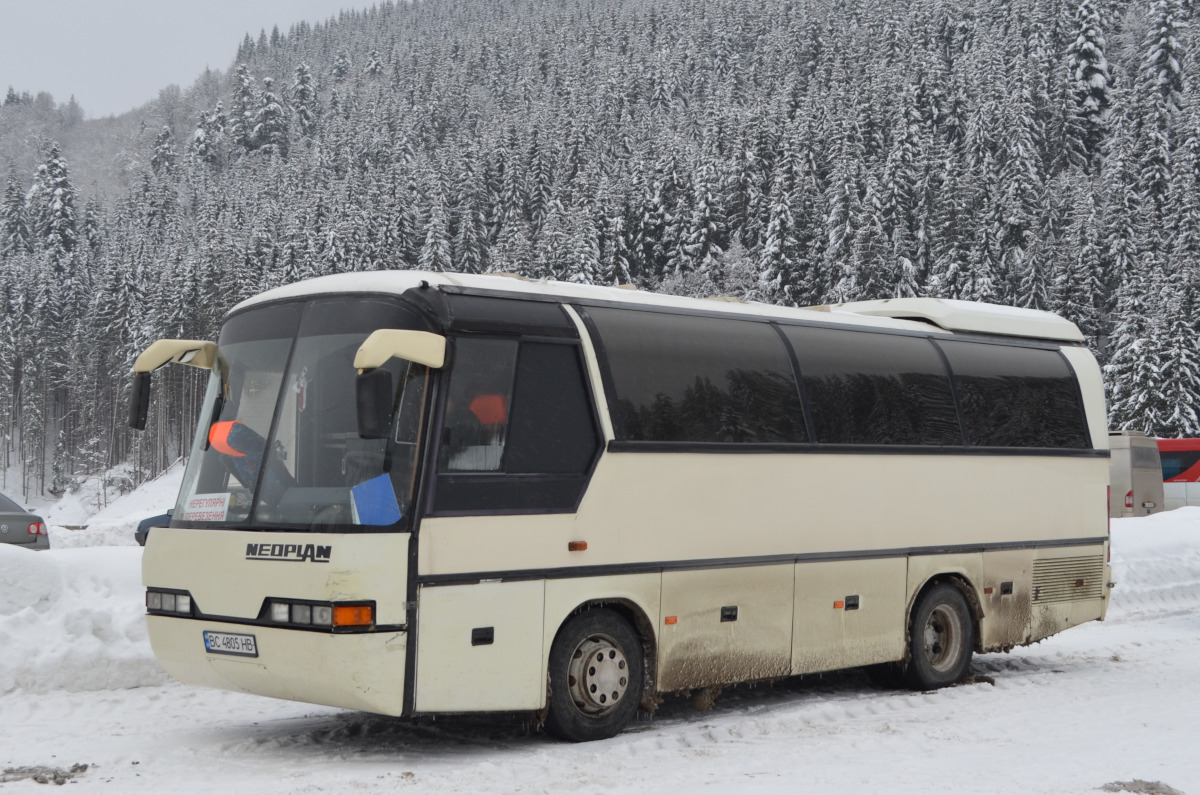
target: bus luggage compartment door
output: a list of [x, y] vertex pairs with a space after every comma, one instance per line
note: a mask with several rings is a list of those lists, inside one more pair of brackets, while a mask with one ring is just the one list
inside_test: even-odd
[[793, 564], [664, 573], [662, 577], [658, 690], [668, 691], [774, 678], [788, 675], [790, 671], [792, 634], [792, 596], [794, 584]]
[[905, 640], [905, 591], [907, 560], [901, 557], [883, 559], [840, 561], [804, 562], [796, 564], [795, 613], [792, 674], [801, 674], [897, 660], [903, 656]]
[[539, 580], [508, 583], [485, 583], [422, 587], [419, 593], [415, 711], [420, 712], [469, 712], [540, 709], [545, 692], [543, 673], [543, 623], [545, 582]]

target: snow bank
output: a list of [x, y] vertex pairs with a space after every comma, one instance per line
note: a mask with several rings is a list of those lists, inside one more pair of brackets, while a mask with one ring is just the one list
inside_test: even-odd
[[1194, 609], [1200, 601], [1200, 507], [1187, 507], [1139, 518], [1112, 520], [1112, 550], [1113, 578], [1116, 583], [1109, 620], [1119, 622], [1155, 615], [1167, 616]]
[[[135, 546], [134, 533], [138, 524], [145, 518], [162, 514], [174, 506], [182, 482], [183, 464], [178, 463], [154, 480], [147, 483], [130, 493], [113, 500], [105, 507], [97, 509], [94, 505], [88, 510], [89, 499], [94, 502], [96, 495], [96, 487], [86, 485], [78, 493], [66, 495], [43, 515], [48, 525], [51, 548], [70, 548], [100, 546]], [[86, 525], [85, 529], [69, 530], [64, 525]]]
[[153, 658], [146, 633], [140, 570], [141, 548], [101, 548], [37, 552], [0, 544], [0, 695], [20, 690], [40, 694], [55, 690], [80, 691], [123, 689], [166, 683], [169, 678]]

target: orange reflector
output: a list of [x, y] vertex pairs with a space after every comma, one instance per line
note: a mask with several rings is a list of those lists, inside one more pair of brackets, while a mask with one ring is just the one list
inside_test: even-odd
[[845, 603], [841, 600], [834, 602], [834, 609], [844, 609]]
[[209, 431], [209, 441], [212, 448], [223, 454], [238, 457], [244, 457], [245, 453], [238, 451], [229, 444], [229, 436], [235, 425], [241, 424], [240, 421], [234, 420], [214, 423]]
[[373, 613], [373, 607], [368, 605], [356, 606], [343, 606], [334, 606], [333, 613], [333, 626], [369, 626], [374, 622]]
[[994, 587], [989, 586], [984, 589], [985, 596], [986, 595], [990, 595], [994, 594]]
[[569, 551], [584, 551], [588, 549], [588, 543], [585, 541], [571, 541], [568, 545]]
[[667, 616], [665, 619], [665, 624], [669, 625], [673, 625], [677, 624], [678, 618], [677, 616]]

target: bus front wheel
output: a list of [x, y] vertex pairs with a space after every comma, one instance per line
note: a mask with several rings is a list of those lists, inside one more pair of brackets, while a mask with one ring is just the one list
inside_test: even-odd
[[962, 592], [952, 584], [942, 583], [929, 589], [917, 600], [912, 613], [909, 635], [909, 659], [903, 674], [905, 684], [913, 689], [931, 690], [960, 682], [967, 676], [974, 646], [973, 625], [969, 608]]
[[579, 742], [609, 738], [619, 733], [635, 716], [642, 696], [644, 663], [642, 642], [626, 620], [611, 610], [593, 609], [575, 615], [563, 625], [552, 645], [549, 660], [549, 703], [545, 724], [547, 731], [560, 739]]

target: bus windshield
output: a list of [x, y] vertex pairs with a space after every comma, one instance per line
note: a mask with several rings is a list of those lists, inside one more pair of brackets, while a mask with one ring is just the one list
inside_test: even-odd
[[221, 331], [218, 351], [171, 527], [343, 531], [401, 529], [408, 525], [415, 486], [429, 372], [426, 366], [394, 358], [383, 367], [392, 375], [393, 424], [385, 439], [360, 439], [357, 430], [354, 355], [368, 334], [379, 328], [427, 328], [418, 315], [398, 303], [355, 296], [278, 304], [241, 313], [229, 319]]

